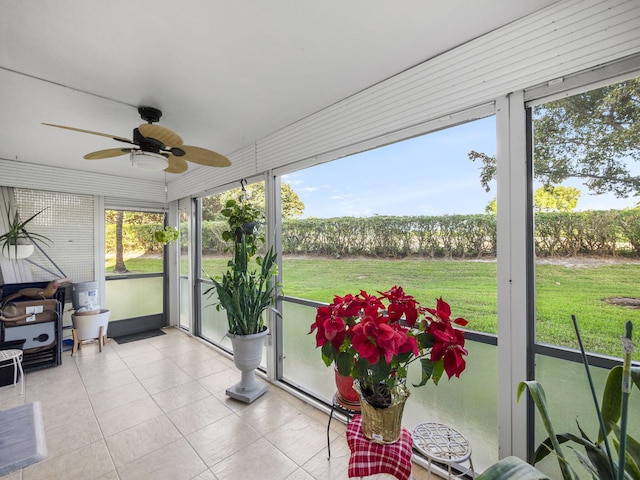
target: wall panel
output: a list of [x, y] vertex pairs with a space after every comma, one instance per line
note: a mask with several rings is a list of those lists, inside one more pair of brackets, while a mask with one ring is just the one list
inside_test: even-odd
[[633, 1], [617, 1], [578, 0], [560, 2], [428, 61], [329, 107], [259, 141], [257, 145], [257, 170], [262, 171], [310, 158], [327, 151], [338, 151], [344, 147], [378, 137], [488, 102], [504, 94], [640, 52], [640, 3]]

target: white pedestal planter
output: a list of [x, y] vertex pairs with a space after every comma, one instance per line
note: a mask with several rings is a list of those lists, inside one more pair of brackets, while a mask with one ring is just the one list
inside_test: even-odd
[[241, 381], [237, 384], [227, 389], [226, 394], [231, 397], [246, 403], [251, 403], [267, 391], [268, 385], [257, 380], [255, 373], [255, 369], [259, 366], [262, 359], [262, 353], [264, 344], [264, 340], [268, 333], [268, 328], [262, 332], [257, 334], [243, 336], [233, 335], [229, 335], [233, 346], [234, 356], [234, 362], [236, 366], [241, 372]]
[[110, 310], [102, 309], [99, 313], [89, 314], [76, 314], [72, 315], [73, 328], [73, 338], [74, 342], [72, 356], [81, 346], [83, 341], [88, 340], [97, 339], [100, 353], [102, 350], [102, 346], [106, 346]]

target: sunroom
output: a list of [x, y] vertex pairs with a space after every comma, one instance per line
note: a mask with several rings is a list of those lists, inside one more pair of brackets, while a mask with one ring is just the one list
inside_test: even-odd
[[[297, 5], [289, 2], [200, 5], [118, 1], [105, 4], [10, 2], [0, 5], [0, 27], [5, 47], [0, 55], [0, 193], [0, 228], [6, 228], [6, 209], [17, 209], [23, 219], [43, 210], [30, 229], [52, 240], [26, 261], [2, 260], [0, 285], [67, 277], [75, 284], [96, 283], [102, 307], [110, 310], [109, 337], [166, 327], [188, 339], [225, 359], [232, 355], [224, 313], [212, 308], [210, 277], [223, 273], [227, 258], [215, 235], [220, 202], [244, 189], [264, 205], [266, 242], [278, 253], [278, 315], [268, 313], [269, 336], [258, 375], [272, 386], [271, 396], [289, 395], [327, 416], [335, 390], [333, 372], [324, 366], [313, 335], [308, 335], [318, 307], [348, 293], [383, 291], [399, 284], [428, 307], [440, 296], [450, 303], [454, 315], [466, 318], [467, 368], [460, 377], [413, 389], [402, 421], [407, 428], [431, 419], [456, 427], [471, 442], [476, 473], [510, 455], [526, 459], [546, 436], [532, 403], [515, 398], [520, 381], [537, 379], [544, 385], [557, 431], [576, 431], [576, 417], [592, 436], [597, 430], [590, 391], [571, 321], [574, 314], [581, 327], [597, 392], [601, 392], [609, 369], [621, 363], [620, 336], [628, 319], [640, 326], [639, 242], [636, 224], [639, 188], [637, 117], [627, 116], [620, 126], [636, 136], [617, 151], [592, 145], [569, 146], [577, 126], [557, 118], [568, 110], [557, 102], [614, 96], [638, 109], [640, 66], [640, 7], [634, 0], [502, 2], [488, 1], [433, 6], [424, 2]], [[100, 156], [101, 150], [118, 148], [140, 122], [142, 105], [163, 112], [154, 122], [181, 135], [185, 143], [221, 153], [232, 165], [216, 168], [190, 161], [182, 174], [143, 170], [128, 155]], [[180, 240], [125, 260], [128, 272], [114, 273], [114, 225], [119, 211], [133, 225], [143, 215], [180, 230]], [[541, 207], [537, 194], [552, 189], [576, 194], [572, 208]], [[43, 377], [83, 361], [65, 350], [61, 366], [26, 373], [26, 401], [39, 400], [29, 395], [30, 376]], [[577, 248], [566, 235], [549, 233], [578, 217], [586, 239]], [[442, 233], [464, 225], [485, 229], [471, 240]], [[296, 478], [337, 478], [335, 471], [310, 472], [300, 460]], [[123, 459], [106, 478], [135, 478]], [[201, 478], [233, 478], [216, 471], [213, 460]], [[2, 395], [2, 410], [19, 402], [13, 392]], [[630, 419], [640, 412], [638, 395], [630, 397]], [[540, 468], [558, 475], [555, 459], [546, 459]], [[638, 439], [638, 422], [630, 421], [630, 431]], [[18, 478], [38, 478], [26, 468]], [[599, 125], [596, 110], [583, 110]], [[598, 165], [589, 149], [606, 158]], [[69, 304], [62, 324], [71, 325]], [[94, 357], [90, 347], [78, 354]], [[620, 234], [624, 219], [632, 224]]]

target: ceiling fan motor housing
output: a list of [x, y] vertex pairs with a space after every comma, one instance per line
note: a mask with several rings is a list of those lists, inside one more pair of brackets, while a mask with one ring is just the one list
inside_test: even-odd
[[151, 107], [147, 107], [143, 106], [138, 108], [138, 112], [143, 120], [149, 123], [155, 123], [159, 121], [163, 113], [158, 109]]

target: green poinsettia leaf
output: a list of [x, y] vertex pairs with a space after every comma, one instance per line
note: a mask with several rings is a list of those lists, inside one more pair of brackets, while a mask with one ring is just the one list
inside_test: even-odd
[[418, 334], [417, 333], [416, 338], [421, 349], [426, 349], [430, 348], [434, 346], [434, 339], [433, 335], [430, 334], [425, 332], [422, 332]]
[[351, 371], [354, 365], [354, 361], [352, 355], [346, 352], [339, 352], [336, 359], [336, 364], [339, 374], [345, 376], [351, 376]]
[[421, 382], [418, 384], [413, 384], [414, 387], [418, 387], [423, 386], [427, 383], [432, 376], [434, 371], [434, 365], [429, 359], [423, 358], [420, 359], [422, 376], [421, 374]]
[[434, 368], [432, 376], [433, 381], [436, 386], [444, 373], [444, 363], [442, 359], [440, 359], [440, 360], [436, 362], [432, 362], [434, 366]]
[[335, 353], [330, 342], [328, 342], [323, 345], [321, 349], [322, 355], [323, 360], [326, 366], [330, 366], [335, 360]]

